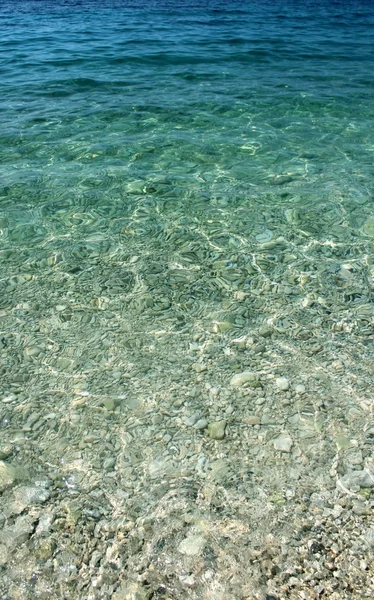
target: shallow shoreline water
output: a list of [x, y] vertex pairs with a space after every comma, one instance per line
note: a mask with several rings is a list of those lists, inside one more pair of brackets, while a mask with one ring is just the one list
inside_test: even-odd
[[62, 598], [131, 600], [170, 599], [217, 600], [354, 599], [374, 596], [374, 452], [372, 373], [374, 359], [373, 91], [372, 10], [364, 3], [309, 3], [301, 7], [289, 2], [181, 4], [105, 2], [14, 2], [0, 11], [2, 85], [0, 147], [0, 420], [0, 599]]

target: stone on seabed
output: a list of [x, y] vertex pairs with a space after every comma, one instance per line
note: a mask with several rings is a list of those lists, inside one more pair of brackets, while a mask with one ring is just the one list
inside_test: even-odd
[[208, 432], [209, 436], [213, 439], [220, 440], [222, 440], [225, 436], [226, 421], [219, 421], [212, 423], [208, 424]]
[[206, 541], [204, 537], [197, 535], [191, 535], [186, 538], [180, 543], [178, 548], [179, 552], [188, 556], [193, 556], [199, 554], [204, 547], [206, 543]]
[[148, 592], [140, 583], [127, 581], [122, 584], [119, 589], [117, 589], [113, 596], [112, 595], [113, 600], [148, 600], [150, 594]]
[[244, 372], [236, 374], [232, 377], [229, 384], [235, 387], [240, 387], [246, 385], [250, 387], [258, 387], [261, 385], [259, 380], [259, 376], [252, 372], [248, 371], [244, 371]]
[[278, 377], [275, 382], [278, 389], [282, 391], [286, 391], [289, 389], [290, 385], [288, 379], [284, 377]]
[[15, 483], [16, 477], [16, 470], [10, 465], [4, 461], [0, 461], [0, 492], [4, 491], [6, 488], [10, 487]]
[[290, 452], [291, 449], [293, 444], [293, 440], [288, 436], [280, 436], [280, 437], [274, 440], [274, 447], [276, 451], [286, 452]]
[[363, 470], [353, 471], [348, 473], [338, 480], [338, 484], [344, 488], [350, 489], [353, 487], [365, 488], [374, 487], [374, 473], [366, 469]]

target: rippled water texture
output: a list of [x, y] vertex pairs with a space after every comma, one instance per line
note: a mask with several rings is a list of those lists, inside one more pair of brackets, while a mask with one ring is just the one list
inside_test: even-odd
[[[209, 600], [278, 598], [308, 598], [286, 579], [296, 564], [291, 548], [330, 548], [322, 533], [307, 542], [299, 521], [312, 521], [327, 498], [333, 507], [350, 482], [336, 490], [336, 480], [350, 469], [361, 470], [373, 460], [371, 431], [374, 304], [373, 288], [374, 214], [374, 95], [373, 4], [365, 1], [242, 1], [172, 2], [8, 0], [0, 5], [0, 414], [2, 422], [0, 488], [5, 493], [0, 509], [1, 598], [42, 598], [122, 599], [130, 586], [134, 597]], [[343, 591], [348, 586], [341, 565], [329, 568], [314, 597], [330, 598], [329, 576], [335, 568]], [[359, 539], [372, 540], [364, 512], [355, 512], [352, 528]], [[365, 568], [358, 567], [354, 586], [369, 590]], [[244, 388], [232, 377], [247, 371]], [[348, 568], [354, 567], [349, 554], [340, 553]], [[362, 549], [359, 565], [370, 561]], [[370, 501], [370, 482], [362, 500]], [[342, 538], [351, 534], [338, 524]]]

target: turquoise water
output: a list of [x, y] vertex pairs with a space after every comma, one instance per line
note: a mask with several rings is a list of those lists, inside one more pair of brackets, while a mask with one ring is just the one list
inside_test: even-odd
[[[39, 260], [61, 253], [58, 260], [92, 253], [89, 236], [99, 234], [104, 245], [114, 243], [118, 251], [126, 247], [125, 230], [133, 231], [138, 243], [156, 244], [156, 232], [179, 228], [183, 219], [197, 219], [203, 239], [209, 238], [212, 218], [222, 228], [247, 239], [253, 226], [263, 227], [262, 206], [289, 207], [296, 201], [308, 210], [313, 234], [323, 239], [335, 224], [338, 233], [343, 214], [350, 227], [361, 226], [371, 209], [373, 160], [373, 48], [371, 30], [374, 17], [369, 3], [311, 2], [301, 5], [290, 2], [208, 3], [202, 7], [195, 3], [58, 2], [14, 1], [1, 8], [1, 198], [3, 265]], [[245, 224], [245, 202], [249, 195], [258, 207], [258, 223]], [[149, 219], [138, 212], [149, 211]], [[326, 209], [331, 218], [322, 217]]]
[[[370, 450], [373, 347], [374, 157], [374, 11], [371, 2], [211, 1], [162, 2], [13, 0], [0, 6], [0, 414], [3, 431], [0, 455], [16, 469], [27, 466], [27, 485], [49, 485], [51, 496], [20, 509], [7, 508], [7, 528], [27, 513], [32, 523], [16, 550], [0, 535], [11, 559], [0, 552], [4, 598], [44, 598], [106, 599], [128, 580], [142, 580], [152, 598], [208, 600], [266, 598], [289, 591], [285, 574], [297, 561], [291, 550], [299, 546], [300, 521], [311, 519], [347, 468], [364, 469]], [[271, 571], [256, 558], [269, 533], [274, 536], [270, 546], [282, 565]], [[38, 535], [38, 513], [48, 508], [57, 520], [56, 528]], [[340, 536], [366, 536], [359, 511], [353, 527]], [[12, 471], [6, 486], [5, 506], [14, 506], [12, 484], [19, 483]], [[232, 376], [250, 369], [249, 388], [233, 385]], [[278, 538], [290, 543], [290, 559], [277, 544]], [[129, 551], [120, 546], [130, 530], [133, 541]], [[101, 525], [93, 543], [93, 532], [104, 517], [112, 524]], [[328, 566], [323, 598], [330, 595]], [[322, 495], [308, 513], [313, 494]], [[219, 435], [210, 425], [221, 422]], [[360, 455], [345, 456], [354, 447]]]
[[[189, 193], [193, 181], [195, 190], [221, 186], [222, 194], [232, 199], [236, 189], [250, 186], [266, 193], [279, 175], [290, 175], [300, 192], [321, 195], [336, 185], [352, 190], [352, 195], [370, 193], [373, 144], [371, 121], [373, 114], [373, 53], [372, 34], [373, 14], [369, 3], [307, 3], [302, 6], [291, 2], [208, 3], [202, 7], [193, 3], [146, 3], [144, 7], [124, 2], [14, 2], [3, 5], [1, 16], [1, 115], [1, 174], [3, 203], [10, 202], [18, 209], [43, 208], [54, 215], [59, 205], [90, 206], [99, 210], [113, 195], [126, 193], [126, 184], [138, 179], [147, 180], [159, 176], [177, 180], [180, 195]], [[101, 195], [92, 200], [92, 188]]]
[[[351, 238], [362, 235], [362, 226], [372, 214], [374, 132], [373, 127], [373, 11], [368, 3], [291, 2], [209, 3], [203, 6], [194, 3], [58, 2], [15, 2], [1, 8], [1, 211], [3, 283], [23, 270], [33, 275], [47, 264], [59, 264], [56, 270], [62, 277], [77, 268], [93, 267], [92, 259], [123, 264], [131, 255], [146, 251], [145, 261], [155, 252], [167, 271], [169, 262], [184, 263], [176, 248], [188, 242], [193, 244], [198, 267], [210, 269], [217, 254], [239, 248], [250, 251], [252, 241], [272, 222], [285, 223], [284, 210], [299, 210], [292, 227], [301, 220], [304, 233], [323, 243], [331, 241], [349, 244], [340, 253], [352, 253]], [[5, 308], [12, 299], [4, 292], [1, 301]], [[207, 296], [205, 282], [198, 294]], [[192, 308], [189, 319], [197, 318]]]

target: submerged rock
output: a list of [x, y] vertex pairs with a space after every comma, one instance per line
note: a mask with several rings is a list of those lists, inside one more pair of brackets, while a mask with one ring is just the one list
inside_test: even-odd
[[227, 422], [225, 421], [217, 421], [219, 422], [215, 422], [208, 424], [208, 434], [212, 439], [221, 440], [225, 437], [225, 430]]
[[363, 226], [363, 232], [368, 236], [373, 237], [374, 235], [374, 218], [373, 216], [369, 216], [371, 217], [368, 217]]
[[277, 388], [281, 391], [286, 391], [289, 389], [290, 385], [288, 379], [285, 377], [280, 377], [275, 379], [277, 380], [275, 381]]
[[231, 470], [229, 461], [224, 459], [219, 459], [211, 462], [211, 467], [210, 478], [214, 481], [218, 483], [222, 484], [228, 480], [231, 475]]
[[12, 446], [9, 444], [0, 444], [0, 460], [6, 459], [12, 454], [13, 450]]
[[11, 465], [3, 461], [0, 461], [0, 492], [2, 492], [6, 489], [14, 485], [17, 479], [17, 472], [15, 468]]
[[8, 508], [9, 514], [19, 514], [23, 512], [26, 508], [33, 506], [42, 504], [48, 500], [50, 496], [50, 491], [40, 486], [20, 486], [15, 490], [13, 494], [13, 498]]
[[248, 371], [244, 371], [233, 376], [230, 381], [230, 385], [234, 387], [240, 387], [244, 386], [251, 387], [260, 387], [261, 385], [259, 380], [259, 376], [255, 373]]
[[178, 548], [179, 552], [188, 556], [194, 556], [199, 554], [203, 549], [206, 543], [206, 539], [202, 536], [196, 535], [191, 535], [186, 538], [180, 543]]
[[338, 480], [338, 484], [339, 486], [349, 490], [353, 488], [365, 488], [374, 487], [374, 472], [369, 471], [368, 469], [363, 469], [365, 470], [352, 471], [348, 473]]
[[4, 545], [11, 550], [15, 549], [28, 539], [32, 533], [34, 529], [34, 520], [27, 516], [21, 516], [12, 524], [4, 527], [0, 535], [0, 544]]
[[148, 472], [151, 479], [155, 479], [170, 475], [175, 471], [175, 464], [171, 461], [169, 457], [159, 456], [148, 464]]
[[8, 552], [7, 548], [4, 544], [0, 544], [0, 567], [5, 566], [8, 560]]
[[139, 583], [135, 582], [125, 581], [116, 591], [112, 596], [112, 600], [146, 600], [150, 597], [150, 593]]
[[293, 445], [293, 441], [291, 437], [287, 436], [280, 436], [280, 437], [274, 440], [274, 449], [277, 451], [285, 452], [289, 453]]

